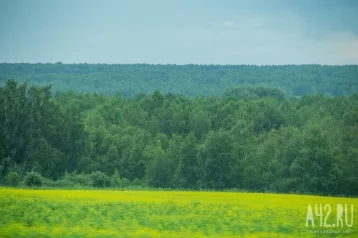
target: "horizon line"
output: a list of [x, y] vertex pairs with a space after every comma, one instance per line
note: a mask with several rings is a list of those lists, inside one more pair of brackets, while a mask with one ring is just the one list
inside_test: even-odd
[[141, 62], [133, 63], [106, 63], [82, 62], [64, 63], [60, 61], [56, 61], [58, 62], [35, 62], [37, 63], [31, 62], [0, 62], [0, 64], [26, 64], [30, 65], [47, 64], [57, 65], [55, 64], [64, 65], [139, 65], [160, 66], [194, 66], [192, 65], [199, 66], [358, 66], [358, 64], [326, 64], [312, 63], [290, 64], [291, 63], [283, 64], [217, 64], [213, 63], [209, 64], [208, 63], [204, 64], [200, 63], [182, 63], [184, 64], [176, 63], [139, 63]]

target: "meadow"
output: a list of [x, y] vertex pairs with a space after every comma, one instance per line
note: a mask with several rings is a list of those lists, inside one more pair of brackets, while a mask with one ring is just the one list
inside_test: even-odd
[[[356, 220], [350, 220], [357, 217], [358, 198], [325, 197], [315, 196], [227, 192], [154, 191], [83, 190], [41, 190], [0, 188], [0, 237], [136, 237], [304, 237], [358, 237]], [[337, 204], [348, 204], [347, 215], [343, 212], [342, 223], [337, 222]], [[311, 205], [315, 228], [310, 220], [306, 228], [306, 221], [309, 203]], [[336, 227], [337, 223], [344, 227]], [[322, 227], [319, 221], [322, 217]], [[351, 204], [355, 210], [351, 211]], [[322, 212], [319, 205], [322, 204]]]

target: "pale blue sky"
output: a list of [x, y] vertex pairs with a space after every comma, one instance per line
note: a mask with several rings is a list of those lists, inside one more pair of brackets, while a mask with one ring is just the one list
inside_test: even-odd
[[0, 0], [0, 62], [26, 62], [35, 63], [39, 62], [88, 63], [140, 63], [163, 64], [285, 64], [358, 64], [358, 0], [251, 0], [247, 1], [233, 0], [106, 0], [99, 1], [89, 0]]

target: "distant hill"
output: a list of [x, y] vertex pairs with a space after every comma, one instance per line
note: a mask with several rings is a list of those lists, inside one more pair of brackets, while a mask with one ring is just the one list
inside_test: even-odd
[[61, 91], [74, 90], [80, 92], [100, 92], [110, 96], [119, 91], [126, 97], [130, 97], [140, 93], [150, 93], [157, 89], [163, 92], [179, 93], [188, 96], [213, 94], [219, 96], [223, 95], [226, 89], [238, 86], [247, 86], [258, 85], [281, 88], [289, 96], [298, 96], [306, 94], [315, 94], [320, 93], [328, 95], [350, 95], [358, 91], [358, 65], [336, 66], [306, 65], [266, 66], [242, 65], [170, 65], [124, 64], [111, 65], [107, 64], [63, 64], [59, 62], [55, 64], [28, 64], [22, 63], [12, 64], [4, 63], [0, 64], [0, 86], [4, 85], [8, 78], [14, 78], [21, 82], [27, 82], [31, 85], [46, 85], [51, 84], [53, 91]]

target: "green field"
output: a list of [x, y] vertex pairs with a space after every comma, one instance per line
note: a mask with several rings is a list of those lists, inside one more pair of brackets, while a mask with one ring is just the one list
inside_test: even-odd
[[[323, 227], [326, 218], [326, 225], [337, 224], [336, 212], [337, 204], [348, 204], [347, 217], [348, 226], [351, 224], [351, 205], [358, 208], [358, 199], [294, 195], [263, 194], [223, 192], [186, 192], [164, 191], [128, 191], [94, 190], [33, 190], [11, 189], [1, 188], [0, 193], [0, 231], [1, 237], [316, 237], [327, 237], [323, 232], [337, 232], [328, 236], [341, 237], [357, 237], [356, 223], [353, 219], [352, 227], [347, 226], [344, 212], [342, 217], [343, 227]], [[306, 227], [307, 208], [312, 205], [315, 227], [311, 223]], [[322, 204], [322, 228], [320, 224], [320, 217], [315, 214], [315, 204]], [[325, 210], [325, 204], [329, 204], [331, 211]], [[356, 208], [353, 213], [354, 219], [358, 214]]]

